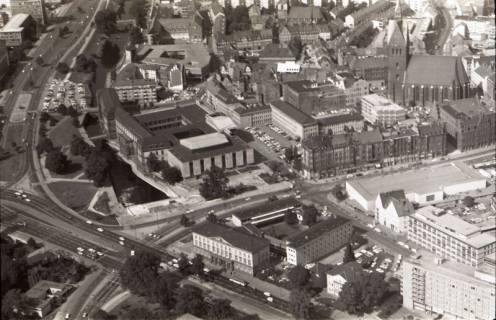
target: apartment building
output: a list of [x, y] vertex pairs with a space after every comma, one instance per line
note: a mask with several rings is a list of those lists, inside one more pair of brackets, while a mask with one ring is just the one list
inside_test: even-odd
[[283, 101], [276, 100], [270, 103], [270, 105], [272, 112], [272, 123], [277, 126], [291, 136], [295, 138], [303, 140], [304, 139], [311, 136], [318, 135], [318, 124], [316, 120], [288, 103]]
[[418, 259], [408, 259], [404, 261], [403, 266], [402, 284], [403, 306], [408, 309], [434, 313], [442, 315], [450, 319], [463, 319], [474, 320], [493, 319], [496, 313], [495, 304], [495, 272], [494, 265], [486, 263], [478, 268], [471, 267], [451, 261], [446, 261], [428, 252], [420, 251]]
[[37, 26], [35, 21], [30, 15], [21, 13], [11, 17], [7, 24], [0, 30], [0, 39], [5, 41], [6, 46], [10, 47], [14, 47], [19, 46], [27, 40], [35, 40], [37, 36]]
[[318, 121], [319, 129], [319, 135], [325, 135], [330, 134], [335, 135], [342, 134], [352, 130], [356, 132], [362, 131], [364, 124], [364, 120], [363, 116], [358, 113], [351, 112], [353, 113], [330, 114], [318, 115], [313, 118]]
[[378, 124], [386, 127], [391, 126], [396, 123], [405, 119], [406, 117], [406, 112], [404, 108], [384, 97], [380, 96], [376, 94], [372, 94], [361, 97], [362, 110], [362, 114], [366, 120], [372, 124]]
[[496, 140], [494, 133], [496, 129], [495, 126], [496, 121], [494, 100], [480, 100], [476, 98], [458, 100], [446, 102], [439, 108], [439, 119], [446, 123], [446, 130], [448, 134], [448, 138], [459, 150], [463, 151], [488, 145], [494, 144]]
[[38, 24], [43, 25], [47, 24], [47, 18], [45, 5], [44, 0], [10, 0], [10, 6], [12, 15], [23, 14], [27, 14], [31, 16], [35, 19]]
[[353, 230], [350, 220], [342, 217], [333, 216], [312, 226], [308, 229], [294, 236], [288, 238], [286, 250], [287, 258], [287, 262], [294, 265], [304, 265], [315, 261], [339, 249], [350, 242]]
[[446, 213], [444, 210], [431, 206], [422, 207], [410, 217], [408, 227], [408, 239], [423, 248], [434, 253], [440, 257], [444, 258], [460, 263], [476, 267], [480, 266], [484, 261], [485, 257], [496, 254], [496, 238], [486, 233], [482, 233], [479, 227], [469, 223], [457, 216]]
[[254, 275], [260, 265], [269, 260], [270, 256], [269, 248], [270, 244], [268, 240], [253, 236], [238, 229], [231, 228], [224, 225], [206, 222], [195, 228], [192, 232], [194, 251], [206, 257], [206, 263], [221, 266], [229, 271], [239, 271]]

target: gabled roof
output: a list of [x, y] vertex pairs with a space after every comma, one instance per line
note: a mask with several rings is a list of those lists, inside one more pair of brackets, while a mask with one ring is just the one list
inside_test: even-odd
[[387, 192], [381, 193], [377, 196], [380, 198], [381, 202], [383, 208], [387, 208], [391, 204], [393, 205], [398, 216], [399, 217], [403, 217], [408, 216], [414, 213], [414, 209], [413, 206], [407, 198], [406, 198], [404, 190], [394, 190]]
[[315, 224], [303, 232], [290, 237], [287, 239], [288, 247], [295, 248], [299, 248], [308, 243], [319, 237], [323, 234], [330, 232], [335, 229], [345, 224], [350, 222], [350, 220], [346, 218], [339, 216], [330, 217], [322, 221]]
[[254, 253], [258, 252], [264, 249], [269, 247], [270, 243], [268, 240], [251, 235], [244, 231], [240, 228], [230, 228], [223, 224], [206, 222], [193, 229], [193, 232], [201, 235], [205, 237], [214, 238], [220, 238], [234, 247]]
[[332, 275], [340, 275], [347, 281], [355, 282], [358, 279], [363, 276], [364, 272], [363, 268], [362, 267], [359, 263], [355, 261], [352, 261], [347, 263], [338, 266], [328, 271], [327, 274]]
[[301, 6], [293, 6], [295, 7], [291, 7], [288, 15], [288, 19], [315, 19], [319, 20], [324, 18], [321, 11], [320, 7], [312, 6], [303, 7]]
[[408, 65], [405, 77], [405, 84], [407, 85], [411, 84], [424, 85], [462, 86], [470, 82], [463, 66], [460, 58], [449, 56], [439, 56], [427, 55], [425, 56], [412, 56]]
[[406, 41], [404, 36], [398, 24], [395, 20], [389, 20], [389, 21], [386, 32], [386, 44], [390, 46], [404, 46], [406, 45]]

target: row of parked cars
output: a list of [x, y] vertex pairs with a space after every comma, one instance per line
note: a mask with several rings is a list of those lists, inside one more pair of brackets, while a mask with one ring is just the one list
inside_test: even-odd
[[280, 143], [275, 139], [258, 128], [246, 127], [245, 130], [249, 132], [268, 147], [268, 148], [277, 153], [281, 152], [282, 151], [282, 147]]
[[57, 111], [58, 107], [62, 104], [69, 106], [80, 106], [84, 108], [86, 104], [86, 97], [87, 93], [85, 88], [82, 83], [75, 83], [67, 80], [61, 81], [53, 79], [49, 84], [43, 103], [42, 111]]

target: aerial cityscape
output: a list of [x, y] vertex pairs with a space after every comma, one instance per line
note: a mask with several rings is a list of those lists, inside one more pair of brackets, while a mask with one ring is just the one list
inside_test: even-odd
[[43, 319], [52, 320], [214, 320], [357, 319], [424, 320], [445, 319], [496, 320], [496, 203], [495, 0], [0, 0], [0, 174], [1, 320]]

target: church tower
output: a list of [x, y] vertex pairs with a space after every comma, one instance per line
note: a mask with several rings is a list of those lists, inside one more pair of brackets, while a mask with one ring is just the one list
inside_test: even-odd
[[389, 98], [399, 104], [404, 104], [403, 97], [403, 90], [402, 86], [407, 68], [409, 55], [408, 32], [407, 28], [405, 36], [402, 29], [403, 24], [401, 6], [400, 0], [397, 0], [395, 10], [395, 19], [389, 20], [386, 31], [385, 45], [388, 63], [387, 64], [388, 71], [387, 82], [387, 90]]

